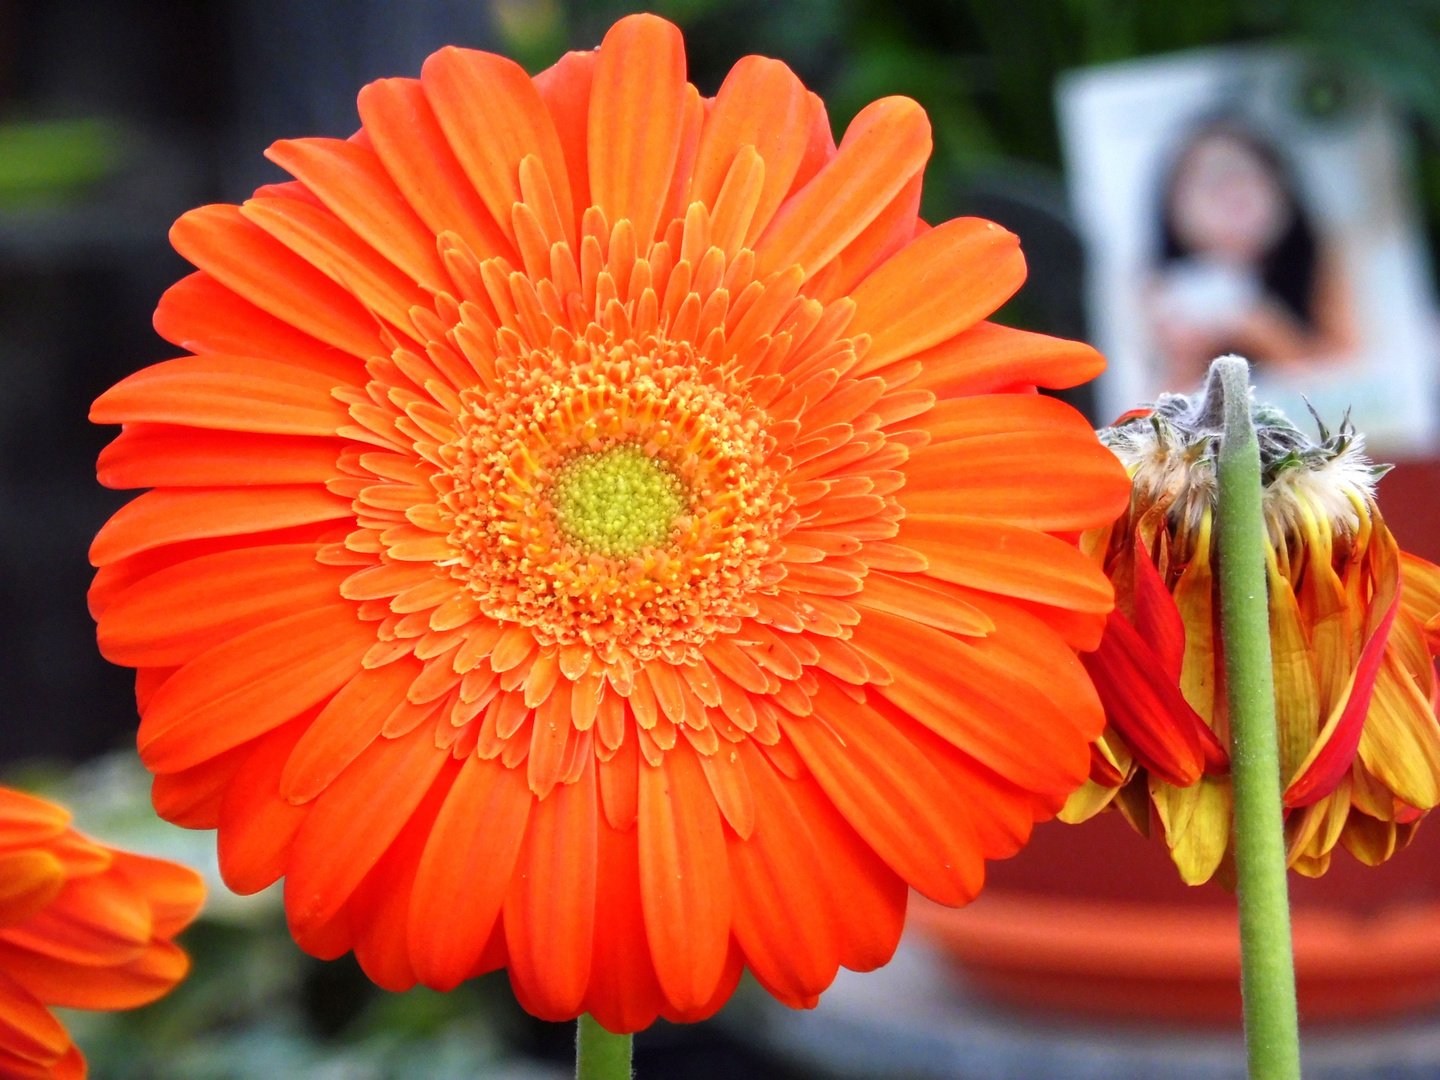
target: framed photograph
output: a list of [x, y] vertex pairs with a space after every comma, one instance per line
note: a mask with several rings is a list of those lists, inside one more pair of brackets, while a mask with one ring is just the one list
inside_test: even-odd
[[1206, 50], [1074, 71], [1063, 77], [1056, 91], [1072, 204], [1087, 256], [1087, 302], [1092, 340], [1111, 361], [1096, 390], [1101, 423], [1165, 391], [1194, 391], [1213, 356], [1236, 352], [1253, 362], [1258, 393], [1299, 420], [1309, 404], [1332, 426], [1348, 411], [1376, 451], [1402, 456], [1432, 452], [1437, 444], [1437, 321], [1428, 260], [1413, 200], [1406, 138], [1378, 93], [1298, 54], [1264, 47]]

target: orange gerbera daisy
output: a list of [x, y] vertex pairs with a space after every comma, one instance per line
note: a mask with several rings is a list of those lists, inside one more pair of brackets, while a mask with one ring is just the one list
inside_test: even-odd
[[[1362, 439], [1347, 423], [1333, 436], [1322, 425], [1317, 443], [1274, 409], [1254, 407], [1263, 471], [1271, 640], [1289, 865], [1309, 877], [1325, 873], [1337, 842], [1366, 864], [1382, 863], [1408, 842], [1423, 815], [1440, 803], [1440, 691], [1432, 658], [1440, 653], [1440, 568], [1399, 550], [1374, 500], [1374, 481], [1385, 472], [1365, 459]], [[1231, 842], [1232, 796], [1224, 745], [1228, 740], [1225, 670], [1219, 635], [1217, 546], [1213, 534], [1216, 438], [1207, 396], [1164, 395], [1154, 408], [1134, 411], [1100, 434], [1133, 473], [1132, 506], [1113, 526], [1085, 538], [1117, 586], [1117, 605], [1100, 648], [1086, 658], [1112, 725], [1096, 746], [1091, 780], [1072, 797], [1062, 817], [1081, 821], [1114, 802], [1141, 832], [1149, 832], [1152, 807], [1183, 880], [1196, 885], [1216, 874]]]
[[1130, 490], [1123, 470], [1074, 410], [1032, 391], [1087, 380], [1103, 363], [1091, 348], [980, 322], [1021, 284], [1025, 267], [1013, 234], [973, 218], [929, 228], [916, 217], [930, 127], [915, 102], [891, 97], [862, 110], [837, 150], [822, 105], [781, 62], [746, 57], [709, 101], [687, 83], [680, 31], [645, 14], [619, 21], [596, 52], [571, 54], [533, 80], [506, 58], [448, 47], [427, 59], [421, 79], [379, 80], [359, 94], [363, 130], [350, 140], [282, 140], [268, 152], [298, 179], [185, 215], [171, 238], [200, 270], [165, 294], [155, 325], [195, 354], [140, 371], [98, 399], [91, 418], [127, 426], [99, 462], [104, 484], [156, 488], [119, 511], [95, 540], [93, 602], [105, 655], [139, 669], [140, 745], [161, 814], [183, 824], [218, 828], [222, 872], [245, 893], [285, 876], [289, 923], [301, 946], [322, 957], [351, 950], [380, 985], [448, 987], [503, 964], [528, 1010], [557, 1020], [588, 1010], [613, 1031], [708, 1015], [728, 997], [744, 964], [782, 1001], [812, 1005], [841, 965], [867, 970], [888, 960], [900, 932], [908, 884], [949, 905], [976, 895], [986, 858], [1010, 855], [1083, 779], [1103, 711], [1070, 646], [1096, 644], [1113, 591], [1074, 539], [1120, 512]]
[[113, 1011], [138, 1007], [167, 994], [188, 972], [189, 958], [170, 940], [194, 919], [205, 897], [201, 877], [180, 865], [105, 848], [68, 827], [69, 813], [52, 803], [0, 787], [0, 1077], [72, 1080], [86, 1076], [85, 1060], [49, 1006]]

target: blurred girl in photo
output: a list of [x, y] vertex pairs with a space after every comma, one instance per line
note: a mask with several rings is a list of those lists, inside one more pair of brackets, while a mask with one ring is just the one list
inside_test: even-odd
[[1227, 353], [1241, 353], [1265, 371], [1300, 370], [1319, 363], [1345, 363], [1357, 345], [1348, 283], [1337, 252], [1312, 227], [1298, 199], [1288, 170], [1274, 147], [1232, 120], [1219, 120], [1200, 126], [1182, 147], [1163, 189], [1159, 263], [1146, 296], [1154, 343], [1169, 389], [1182, 389], [1200, 381], [1211, 358]]

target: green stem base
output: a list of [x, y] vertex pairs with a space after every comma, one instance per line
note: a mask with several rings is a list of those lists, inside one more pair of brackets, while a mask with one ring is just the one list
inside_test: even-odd
[[633, 1036], [629, 1034], [619, 1035], [608, 1032], [588, 1013], [578, 1018], [576, 1033], [576, 1080], [632, 1080]]

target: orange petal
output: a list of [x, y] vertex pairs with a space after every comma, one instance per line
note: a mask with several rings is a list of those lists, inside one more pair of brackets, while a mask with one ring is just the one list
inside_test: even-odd
[[854, 118], [838, 153], [804, 187], [785, 201], [755, 247], [757, 280], [798, 263], [810, 277], [855, 239], [891, 202], [914, 174], [923, 170], [931, 149], [930, 126], [923, 109], [909, 98], [891, 97], [871, 103]]
[[282, 795], [279, 784], [281, 771], [307, 724], [299, 719], [261, 737], [230, 783], [221, 805], [218, 840], [219, 867], [225, 884], [234, 892], [247, 896], [270, 886], [284, 874], [293, 839], [310, 812], [308, 807], [294, 805]]
[[416, 305], [428, 309], [433, 305], [429, 295], [328, 210], [294, 199], [257, 197], [244, 202], [240, 213], [357, 298], [365, 308], [388, 321], [394, 327], [410, 334], [409, 310]]
[[792, 71], [780, 61], [758, 56], [741, 57], [727, 75], [707, 116], [696, 158], [690, 197], [713, 209], [735, 155], [743, 146], [753, 146], [764, 166], [763, 184], [745, 239], [747, 246], [764, 230], [789, 191], [809, 144], [812, 109], [807, 91]]
[[877, 692], [958, 748], [1011, 781], [1033, 792], [1069, 791], [1080, 784], [1088, 773], [1088, 743], [1050, 699], [996, 660], [946, 634], [902, 618], [867, 610], [852, 638], [852, 643], [881, 662], [892, 674], [894, 681]]
[[104, 566], [149, 549], [189, 540], [243, 535], [347, 517], [353, 513], [350, 501], [333, 495], [319, 486], [285, 485], [237, 489], [223, 488], [159, 489], [144, 493], [116, 511], [91, 543], [90, 554], [92, 565]]
[[682, 1011], [698, 1009], [711, 1000], [724, 972], [730, 936], [732, 897], [721, 817], [695, 755], [683, 739], [665, 754], [660, 766], [640, 763], [639, 806], [640, 877], [646, 930], [658, 979], [671, 1006]]
[[0, 787], [0, 847], [6, 848], [38, 844], [53, 838], [64, 832], [70, 820], [70, 813], [56, 804], [4, 787]]
[[963, 439], [915, 449], [906, 465], [907, 481], [898, 498], [909, 513], [927, 514], [963, 512], [966, 516], [993, 519], [1044, 531], [1081, 530], [1111, 523], [1129, 504], [1131, 482], [1119, 460], [1092, 435], [1013, 433]]
[[[482, 260], [498, 256], [513, 260], [515, 256], [512, 246], [451, 149], [419, 80], [395, 78], [378, 80], [362, 88], [358, 98], [359, 114], [378, 156], [406, 200], [433, 235], [451, 231], [461, 236], [474, 254]], [[501, 221], [510, 221], [510, 204], [506, 203]]]
[[107, 1011], [138, 1008], [166, 995], [186, 976], [190, 966], [189, 959], [181, 949], [168, 941], [155, 941], [133, 960], [121, 965], [99, 966], [63, 962], [0, 941], [0, 968], [38, 998], [54, 1006]]
[[[602, 815], [598, 822], [597, 871], [595, 893], [596, 905], [590, 978], [583, 1006], [602, 1026], [616, 1034], [643, 1030], [653, 1023], [664, 1003], [647, 942], [641, 897], [638, 834], [637, 828], [615, 829]], [[631, 788], [636, 782], [632, 765]], [[632, 749], [631, 760], [637, 760]]]
[[180, 666], [227, 639], [293, 613], [335, 602], [346, 569], [326, 567], [314, 561], [318, 545], [302, 544], [241, 548], [179, 563], [147, 577], [115, 597], [98, 620], [97, 636], [102, 653], [113, 663], [136, 667]]
[[376, 669], [364, 669], [356, 673], [332, 698], [308, 727], [285, 762], [280, 780], [280, 793], [293, 803], [307, 802], [316, 797], [378, 737], [391, 713], [407, 700], [407, 692], [422, 670], [422, 664], [412, 656], [402, 658]]
[[170, 230], [171, 243], [183, 257], [262, 310], [305, 333], [362, 359], [389, 353], [378, 333], [378, 326], [355, 297], [242, 215], [239, 207], [220, 204], [194, 209], [181, 217]]
[[906, 514], [895, 541], [922, 554], [929, 563], [926, 573], [929, 577], [993, 593], [1075, 610], [1105, 614], [1113, 605], [1113, 589], [1103, 573], [1073, 545], [1034, 529], [988, 520], [944, 514]]
[[[507, 58], [479, 51], [447, 47], [429, 56], [423, 67], [421, 80], [425, 95], [454, 154], [508, 241], [513, 244], [512, 206], [522, 199], [518, 169], [525, 156], [536, 155], [542, 164], [568, 234], [575, 217], [565, 158], [556, 130], [539, 92], [523, 69]], [[568, 235], [570, 246], [575, 251], [574, 234]]]
[[362, 386], [366, 380], [364, 370], [355, 357], [324, 343], [255, 306], [203, 271], [197, 271], [171, 286], [162, 296], [153, 318], [155, 330], [164, 339], [191, 352], [253, 356], [292, 364], [330, 375], [339, 384]]
[[124, 964], [138, 957], [152, 940], [152, 919], [150, 909], [143, 896], [114, 871], [71, 878], [47, 908], [21, 925], [0, 930], [0, 940], [67, 962], [93, 965]]
[[360, 670], [360, 658], [374, 640], [374, 628], [355, 617], [353, 604], [341, 603], [296, 614], [265, 625], [222, 643], [183, 667], [157, 691], [145, 713], [138, 740], [142, 757], [153, 772], [169, 772], [188, 768], [274, 728], [328, 697]]
[[958, 800], [920, 751], [871, 709], [858, 705], [821, 679], [814, 718], [782, 721], [786, 735], [839, 812], [889, 867], [914, 888], [938, 902], [958, 906], [974, 898], [983, 883], [983, 867], [978, 840]]
[[734, 749], [743, 756], [755, 802], [755, 829], [748, 840], [727, 832], [726, 840], [735, 894], [733, 930], [752, 971], [767, 989], [781, 998], [804, 998], [821, 993], [833, 980], [839, 964], [840, 938], [834, 908], [840, 896], [831, 893], [826, 875], [813, 872], [822, 858], [807, 823], [764, 755], [747, 739]]
[[918, 238], [875, 270], [852, 294], [857, 311], [846, 333], [871, 335], [871, 347], [854, 373], [864, 374], [926, 350], [968, 329], [998, 308], [1024, 281], [1026, 270], [1018, 238], [994, 223], [975, 218], [960, 218], [943, 223]]
[[185, 866], [166, 860], [120, 851], [112, 851], [112, 864], [115, 871], [140, 893], [150, 908], [152, 934], [158, 938], [172, 938], [191, 924], [203, 908], [206, 895], [204, 880], [199, 873]]
[[65, 883], [66, 877], [64, 865], [55, 855], [42, 849], [29, 848], [0, 853], [0, 926], [11, 926], [23, 922], [43, 910], [55, 897]]
[[588, 121], [591, 93], [597, 57], [597, 51], [571, 51], [562, 56], [555, 64], [535, 76], [533, 81], [550, 115], [563, 150], [571, 188], [577, 227], [585, 209], [591, 205], [588, 169]]
[[569, 1020], [578, 1015], [589, 982], [595, 917], [598, 809], [593, 756], [589, 758], [577, 782], [558, 786], [545, 798], [537, 799], [504, 904], [504, 920], [511, 981], [520, 1002], [532, 1015], [551, 1020]]
[[416, 282], [436, 291], [450, 288], [449, 277], [436, 251], [435, 235], [416, 214], [373, 150], [348, 140], [309, 138], [277, 141], [268, 148], [264, 155], [294, 176], [358, 236]]
[[32, 1072], [23, 1070], [37, 1066], [49, 1066], [71, 1047], [70, 1039], [64, 1028], [51, 1012], [22, 986], [7, 974], [0, 972], [0, 1051], [13, 1059], [3, 1063], [10, 1075], [49, 1078], [48, 1068], [37, 1068]]
[[921, 363], [922, 371], [906, 388], [931, 390], [942, 398], [994, 393], [1026, 386], [1061, 388], [1083, 384], [1104, 370], [1105, 360], [1094, 348], [1082, 342], [1033, 333], [982, 321], [969, 329], [912, 357]]
[[101, 451], [97, 464], [97, 480], [106, 487], [124, 489], [175, 486], [187, 487], [319, 484], [335, 477], [339, 444], [325, 438], [265, 435], [246, 432], [217, 431], [160, 424], [131, 423]]
[[645, 252], [654, 238], [671, 184], [684, 120], [686, 73], [683, 37], [676, 26], [654, 15], [638, 14], [621, 19], [610, 28], [601, 44], [594, 72], [588, 125], [588, 169], [592, 202], [604, 212], [609, 223], [631, 220], [639, 252]]
[[930, 433], [932, 444], [980, 436], [1012, 433], [1020, 431], [1070, 435], [1084, 437], [1094, 433], [1091, 425], [1080, 412], [1068, 404], [1052, 397], [1030, 393], [992, 393], [940, 400], [915, 423]]
[[486, 948], [510, 882], [534, 801], [523, 769], [508, 769], [498, 760], [468, 757], [441, 810], [419, 865], [410, 909], [408, 936], [412, 964], [421, 982], [432, 988], [448, 992], [471, 975]]
[[438, 776], [449, 755], [435, 748], [433, 731], [422, 725], [401, 738], [375, 740], [314, 802], [296, 837], [287, 868], [285, 899], [287, 918], [293, 929], [304, 930], [322, 926], [336, 915], [366, 874], [394, 840]]

